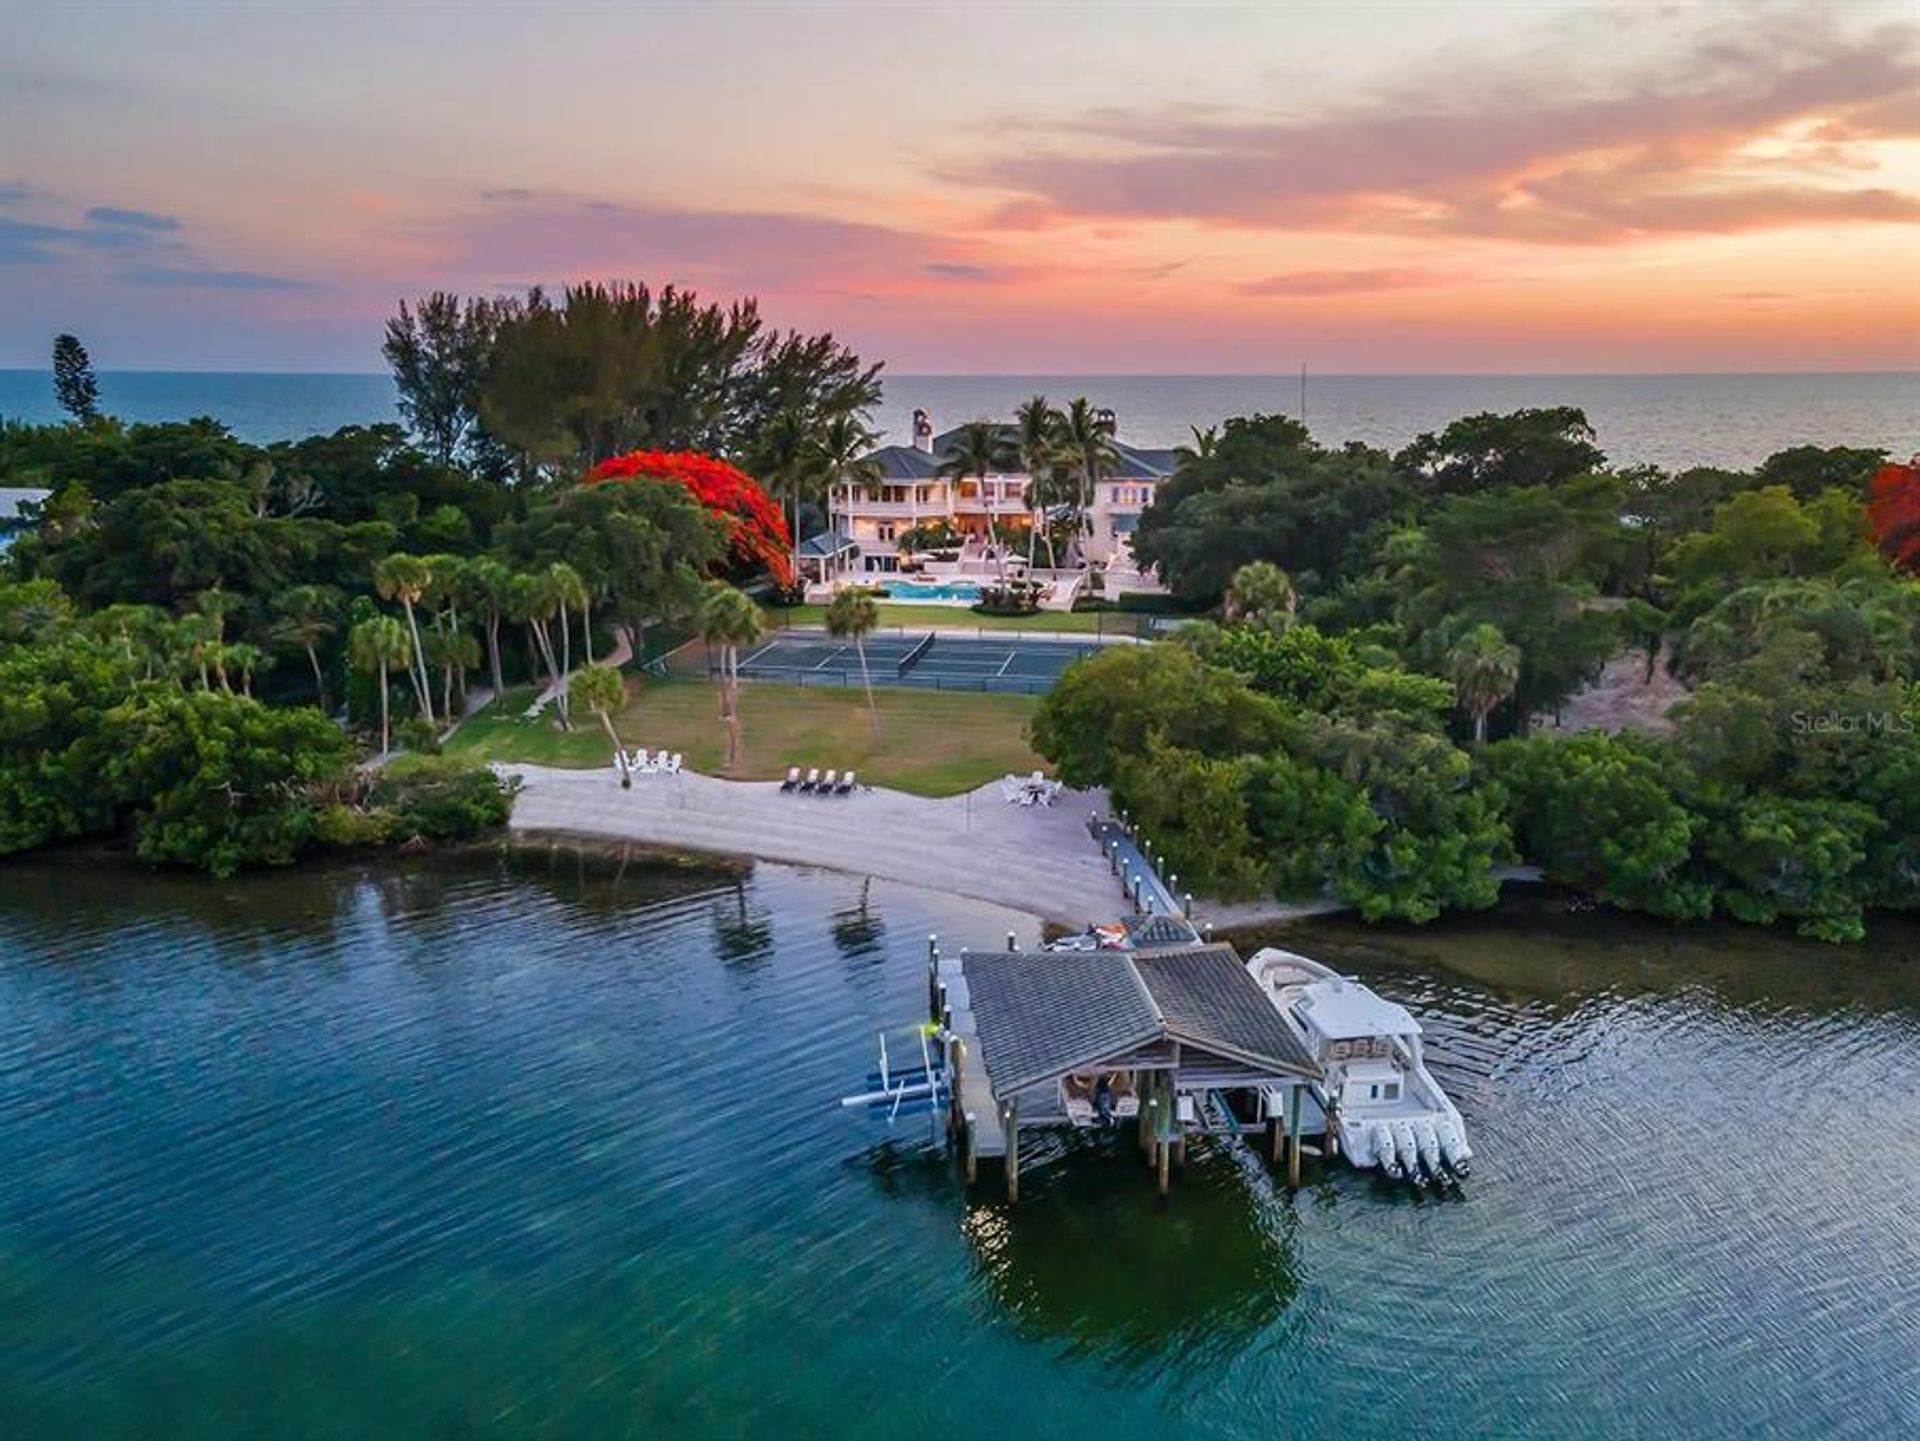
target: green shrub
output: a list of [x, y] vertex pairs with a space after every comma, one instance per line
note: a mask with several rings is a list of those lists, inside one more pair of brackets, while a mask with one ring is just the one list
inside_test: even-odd
[[504, 781], [486, 766], [457, 758], [437, 756], [405, 756], [384, 767], [373, 784], [369, 803], [387, 815], [388, 839], [398, 842], [467, 840], [507, 823], [518, 782]]

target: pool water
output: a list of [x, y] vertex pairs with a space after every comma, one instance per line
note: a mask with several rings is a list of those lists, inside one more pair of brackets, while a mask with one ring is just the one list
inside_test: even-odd
[[976, 582], [964, 580], [938, 581], [916, 581], [903, 578], [887, 578], [884, 584], [891, 598], [912, 601], [937, 601], [973, 604], [979, 601], [982, 587]]

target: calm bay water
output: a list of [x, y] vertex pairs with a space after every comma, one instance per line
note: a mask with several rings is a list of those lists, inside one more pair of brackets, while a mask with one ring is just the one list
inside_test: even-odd
[[1402, 933], [1324, 922], [1293, 942], [1350, 966], [1421, 1013], [1480, 1155], [1466, 1195], [1437, 1202], [1314, 1163], [1294, 1199], [1244, 1149], [1199, 1145], [1165, 1206], [1121, 1147], [1059, 1146], [1029, 1168], [1020, 1208], [965, 1193], [918, 1121], [888, 1131], [834, 1104], [865, 1073], [874, 1028], [915, 1013], [925, 934], [986, 943], [1031, 923], [994, 908], [842, 876], [761, 865], [743, 885], [579, 871], [565, 858], [551, 872], [436, 863], [318, 870], [222, 883], [33, 863], [0, 871], [0, 1434], [27, 1436], [611, 1435], [1272, 1437], [1285, 1434], [1898, 1435], [1919, 1423], [1920, 1111], [1913, 1103], [1920, 1029], [1920, 931], [1888, 928], [1868, 948], [1834, 951], [1748, 933], [1671, 931], [1551, 912]]
[[[1775, 451], [1803, 443], [1884, 448], [1901, 458], [1920, 451], [1920, 373], [1849, 375], [1603, 376], [1310, 376], [1304, 412], [1317, 438], [1330, 445], [1355, 440], [1395, 448], [1464, 414], [1532, 406], [1575, 405], [1585, 409], [1610, 457], [1620, 464], [1751, 466]], [[1139, 445], [1173, 445], [1189, 442], [1191, 428], [1258, 411], [1301, 412], [1299, 376], [889, 376], [875, 422], [893, 441], [907, 438], [912, 409], [926, 408], [941, 428], [980, 416], [1004, 417], [1036, 391], [1059, 403], [1082, 394], [1116, 410], [1122, 437]], [[396, 418], [391, 381], [382, 375], [108, 372], [100, 376], [103, 406], [131, 420], [162, 420], [211, 413], [250, 441], [267, 442]], [[0, 370], [0, 416], [31, 420], [58, 420], [49, 378], [43, 371]]]

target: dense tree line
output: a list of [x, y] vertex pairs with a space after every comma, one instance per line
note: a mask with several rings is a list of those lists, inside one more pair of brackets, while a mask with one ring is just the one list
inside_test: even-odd
[[[83, 836], [128, 838], [143, 858], [228, 869], [287, 860], [315, 846], [443, 837], [504, 817], [506, 798], [489, 773], [421, 756], [371, 771], [359, 767], [363, 745], [429, 752], [483, 685], [499, 703], [516, 684], [551, 687], [561, 724], [570, 724], [571, 675], [623, 643], [643, 654], [651, 625], [696, 615], [712, 574], [741, 574], [741, 520], [684, 477], [632, 467], [583, 487], [588, 469], [636, 446], [763, 458], [776, 440], [797, 445], [811, 473], [853, 464], [872, 441], [859, 420], [878, 395], [877, 371], [832, 338], [770, 330], [751, 301], [712, 305], [687, 292], [613, 283], [492, 301], [437, 295], [399, 309], [386, 341], [407, 426], [373, 424], [271, 445], [248, 444], [214, 419], [131, 425], [101, 414], [85, 348], [63, 336], [54, 362], [67, 425], [0, 424], [0, 484], [47, 488], [32, 527], [14, 537], [0, 581], [0, 853]], [[747, 478], [708, 461], [772, 517], [777, 560], [788, 539], [775, 511]], [[583, 693], [607, 703], [598, 668]]]
[[[1370, 916], [1416, 920], [1493, 903], [1497, 867], [1520, 859], [1603, 901], [1677, 920], [1722, 915], [1837, 940], [1858, 938], [1867, 910], [1920, 904], [1920, 585], [1912, 576], [1907, 468], [1869, 450], [1805, 447], [1776, 454], [1753, 472], [1610, 470], [1578, 410], [1544, 410], [1464, 419], [1392, 456], [1361, 446], [1328, 451], [1286, 417], [1234, 419], [1196, 448], [1142, 521], [1137, 546], [1180, 594], [1219, 613], [1160, 646], [1106, 652], [1074, 668], [1040, 707], [1033, 739], [1071, 781], [1104, 784], [1152, 832], [1182, 877], [1231, 895], [1338, 893]], [[1621, 655], [1683, 682], [1684, 695], [1654, 733], [1567, 732], [1542, 724]]]

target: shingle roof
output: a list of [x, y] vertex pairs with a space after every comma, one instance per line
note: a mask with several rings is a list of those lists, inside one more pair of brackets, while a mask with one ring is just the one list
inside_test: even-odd
[[1177, 1039], [1253, 1064], [1318, 1074], [1312, 1056], [1246, 970], [1231, 946], [1216, 945], [1134, 952], [1130, 957], [1162, 1014], [1169, 1034]]
[[1123, 923], [1129, 943], [1134, 949], [1155, 949], [1196, 944], [1200, 938], [1191, 923], [1180, 917], [1160, 913], [1130, 917]]
[[961, 958], [980, 1056], [995, 1096], [1002, 1098], [1155, 1042], [1172, 1039], [1271, 1072], [1318, 1075], [1318, 1067], [1229, 945], [1185, 946], [1158, 950], [1075, 952], [968, 952]]
[[1162, 1016], [1124, 952], [969, 953], [961, 958], [981, 1054], [994, 1093], [1002, 1098], [1109, 1056], [1118, 1055], [1162, 1037]]

